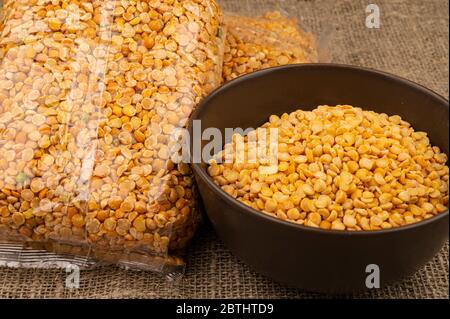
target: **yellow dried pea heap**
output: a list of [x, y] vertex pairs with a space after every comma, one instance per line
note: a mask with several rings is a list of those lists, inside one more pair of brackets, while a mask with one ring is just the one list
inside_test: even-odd
[[289, 64], [300, 63], [311, 63], [318, 62], [318, 56], [316, 44], [312, 35], [298, 28], [297, 22], [284, 16], [279, 12], [268, 12], [263, 16], [254, 18], [241, 16], [225, 15], [225, 24], [227, 31], [225, 46], [224, 64], [223, 71], [223, 80], [228, 81], [245, 74], [271, 67]]
[[92, 245], [100, 250], [140, 250], [161, 254], [171, 249], [182, 248], [191, 237], [197, 220], [196, 194], [190, 169], [186, 164], [174, 164], [171, 159], [171, 137], [176, 128], [183, 127], [199, 100], [220, 83], [224, 39], [220, 39], [221, 15], [215, 0], [131, 0], [125, 1], [75, 0], [7, 0], [5, 4], [5, 16], [0, 41], [0, 236], [19, 236], [24, 240], [42, 241], [51, 240]]
[[[449, 171], [447, 155], [431, 145], [426, 133], [414, 131], [410, 124], [397, 116], [390, 116], [349, 106], [320, 106], [312, 111], [298, 111], [280, 116], [273, 115], [262, 128], [278, 128], [278, 164], [270, 166], [265, 157], [252, 164], [247, 160], [254, 144], [249, 144], [247, 135], [239, 148], [245, 150], [245, 160], [238, 163], [235, 151], [231, 163], [217, 164], [219, 160], [223, 160], [225, 152], [221, 152], [208, 168], [208, 172], [223, 190], [240, 201], [255, 209], [284, 220], [312, 227], [337, 230], [364, 231], [388, 229], [422, 221], [447, 210], [449, 197]], [[227, 147], [235, 149], [240, 136], [235, 136]], [[269, 134], [257, 129], [252, 132], [258, 141], [263, 134]]]

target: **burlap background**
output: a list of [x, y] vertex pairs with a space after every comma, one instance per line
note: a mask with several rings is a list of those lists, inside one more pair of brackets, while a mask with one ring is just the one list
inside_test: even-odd
[[[299, 19], [301, 24], [325, 39], [333, 27], [337, 28], [331, 35], [329, 47], [334, 62], [367, 66], [397, 74], [422, 84], [447, 97], [449, 72], [448, 57], [448, 0], [372, 0], [221, 0], [222, 5], [226, 10], [254, 15], [268, 9], [280, 9]], [[114, 267], [105, 267], [81, 273], [81, 288], [76, 290], [65, 289], [65, 272], [61, 270], [36, 270], [0, 268], [0, 298], [7, 298], [159, 298], [307, 298], [328, 297], [282, 286], [257, 274], [235, 258], [218, 240], [210, 226], [206, 224], [202, 228], [189, 251], [186, 275], [179, 283], [171, 284], [159, 276], [150, 273], [120, 270]], [[449, 257], [447, 244], [438, 256], [411, 278], [385, 289], [348, 297], [371, 298], [449, 298]], [[370, 3], [377, 3], [381, 10], [382, 27], [378, 30], [365, 28], [365, 8]]]

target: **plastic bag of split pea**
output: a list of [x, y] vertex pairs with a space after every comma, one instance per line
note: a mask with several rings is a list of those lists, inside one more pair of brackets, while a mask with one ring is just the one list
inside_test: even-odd
[[[202, 97], [220, 84], [224, 42], [220, 9], [214, 0], [5, 0], [0, 32], [0, 240], [0, 255], [7, 261], [20, 263], [20, 256], [24, 257], [29, 246], [43, 253], [27, 256], [27, 263], [41, 262], [47, 252], [55, 252], [66, 257], [73, 255], [90, 261], [110, 263], [163, 272], [183, 267], [183, 260], [177, 257], [192, 237], [199, 220], [196, 191], [189, 165], [172, 162], [171, 145], [174, 131], [185, 126], [191, 113]], [[18, 253], [15, 249], [21, 245], [25, 247]]]
[[[300, 63], [315, 63], [319, 62], [319, 41], [310, 33], [300, 28], [298, 21], [289, 17], [288, 14], [277, 11], [270, 11], [255, 17], [250, 17], [226, 13], [224, 19], [227, 32], [225, 44], [225, 50], [223, 72], [223, 81], [225, 82], [245, 74], [271, 67]], [[328, 62], [323, 53], [322, 55], [321, 62]]]

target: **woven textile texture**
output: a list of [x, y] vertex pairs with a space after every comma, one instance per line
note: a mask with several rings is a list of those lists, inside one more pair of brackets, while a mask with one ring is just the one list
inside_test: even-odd
[[[269, 10], [278, 9], [298, 19], [301, 26], [318, 35], [320, 42], [327, 44], [324, 49], [333, 62], [366, 66], [396, 74], [419, 83], [448, 98], [449, 67], [448, 62], [448, 0], [377, 0], [373, 1], [353, 0], [221, 0], [224, 10], [244, 14], [254, 15]], [[310, 293], [280, 285], [252, 271], [248, 266], [237, 260], [219, 240], [209, 224], [205, 222], [188, 253], [186, 275], [178, 282], [171, 283], [161, 276], [146, 272], [128, 271], [113, 267], [103, 267], [81, 272], [80, 288], [71, 290], [65, 288], [66, 274], [64, 270], [20, 269], [0, 268], [0, 298], [211, 298], [330, 298], [337, 297]], [[412, 277], [384, 289], [347, 297], [364, 298], [449, 298], [449, 248], [447, 244], [436, 257]], [[376, 3], [381, 9], [381, 29], [369, 29], [365, 27], [366, 5]]]

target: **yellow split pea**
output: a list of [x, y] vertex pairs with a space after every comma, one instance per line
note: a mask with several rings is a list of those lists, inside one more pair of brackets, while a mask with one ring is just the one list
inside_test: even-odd
[[0, 24], [0, 136], [0, 234], [24, 235], [24, 240], [38, 242], [68, 240], [72, 243], [89, 244], [96, 250], [124, 252], [128, 259], [133, 252], [165, 256], [169, 251], [183, 249], [193, 235], [198, 221], [197, 195], [190, 167], [172, 162], [173, 150], [178, 142], [173, 140], [173, 133], [184, 125], [200, 100], [221, 83], [223, 40], [221, 11], [215, 0], [49, 1], [26, 1], [4, 0], [4, 20]]
[[225, 46], [223, 70], [223, 81], [229, 81], [239, 76], [267, 68], [277, 66], [296, 63], [312, 63], [317, 62], [318, 58], [317, 46], [315, 40], [312, 35], [300, 29], [296, 21], [284, 16], [278, 11], [264, 13], [262, 17], [225, 16], [225, 24], [227, 31]]
[[[320, 106], [312, 111], [298, 111], [280, 116], [272, 115], [269, 120], [262, 128], [278, 128], [278, 164], [269, 166], [265, 161], [257, 159], [256, 163], [238, 162], [235, 154], [231, 163], [224, 162], [225, 151], [220, 152], [208, 168], [208, 172], [223, 190], [238, 200], [255, 209], [278, 218], [311, 227], [336, 230], [365, 231], [388, 229], [422, 221], [447, 210], [449, 195], [449, 171], [447, 155], [431, 145], [426, 133], [414, 131], [410, 124], [397, 116], [391, 116], [345, 105], [336, 107]], [[244, 150], [248, 152], [250, 148], [247, 135], [244, 139]], [[230, 146], [234, 149], [239, 138], [235, 138]], [[257, 140], [261, 131], [255, 130]]]

